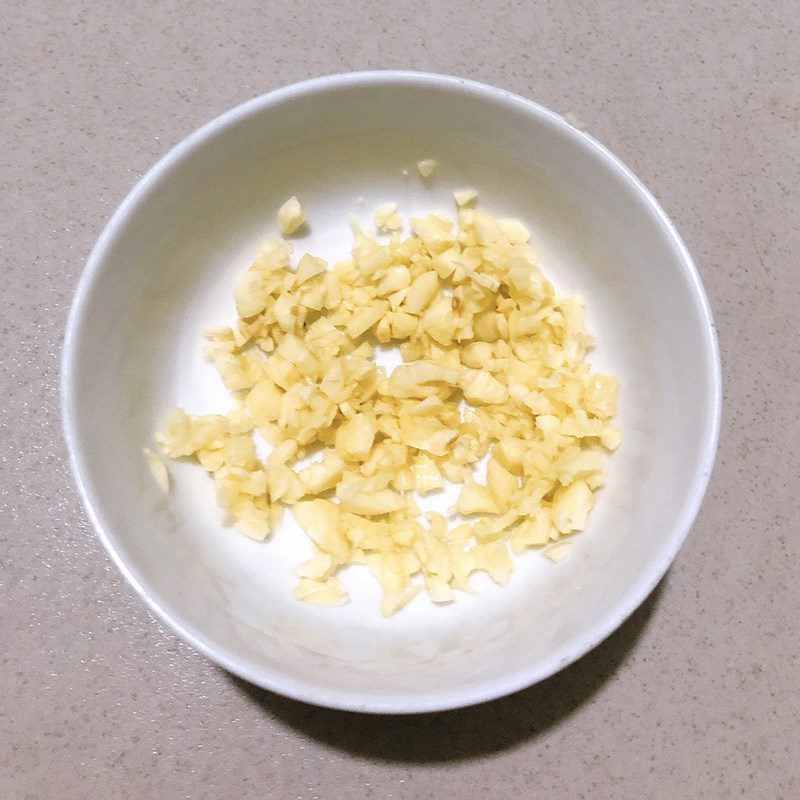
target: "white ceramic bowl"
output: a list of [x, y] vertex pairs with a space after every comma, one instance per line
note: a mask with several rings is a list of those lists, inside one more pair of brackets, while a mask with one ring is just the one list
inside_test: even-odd
[[[689, 254], [661, 208], [628, 169], [593, 139], [567, 125], [560, 116], [508, 92], [452, 77], [400, 72], [373, 72], [320, 78], [269, 93], [222, 115], [175, 147], [138, 183], [105, 227], [81, 278], [67, 328], [62, 375], [63, 418], [74, 474], [93, 525], [116, 564], [149, 606], [185, 640], [232, 673], [279, 693], [325, 706], [371, 712], [416, 712], [461, 706], [496, 697], [541, 680], [578, 658], [608, 635], [643, 601], [669, 567], [698, 510], [711, 471], [717, 440], [721, 396], [718, 352], [707, 300]], [[449, 607], [435, 607], [422, 596], [389, 621], [379, 617], [377, 585], [354, 568], [344, 575], [355, 599], [344, 608], [318, 609], [291, 600], [292, 568], [311, 548], [290, 521], [267, 543], [255, 543], [220, 525], [210, 482], [196, 465], [173, 464], [174, 493], [164, 496], [151, 478], [141, 452], [169, 408], [177, 404], [197, 413], [227, 409], [228, 398], [213, 368], [202, 359], [201, 327], [233, 319], [232, 286], [262, 239], [275, 234], [275, 211], [285, 198], [297, 193], [309, 215], [311, 231], [296, 247], [333, 259], [349, 253], [348, 212], [368, 220], [377, 204], [396, 200], [404, 213], [452, 208], [452, 190], [466, 185], [479, 188], [481, 206], [501, 216], [518, 216], [531, 225], [544, 270], [561, 292], [580, 292], [586, 297], [588, 326], [599, 342], [590, 359], [597, 368], [620, 376], [623, 444], [608, 462], [609, 480], [571, 558], [556, 566], [532, 551], [520, 559], [510, 585], [501, 589], [479, 580], [480, 597], [463, 596]], [[426, 156], [440, 161], [434, 180], [422, 182], [413, 165]]]

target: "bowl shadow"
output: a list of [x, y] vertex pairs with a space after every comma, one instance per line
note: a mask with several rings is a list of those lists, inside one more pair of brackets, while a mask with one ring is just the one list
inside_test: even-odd
[[386, 762], [421, 763], [462, 761], [510, 748], [537, 737], [572, 714], [595, 695], [623, 665], [648, 623], [663, 591], [664, 578], [635, 612], [613, 634], [576, 662], [547, 679], [506, 697], [464, 708], [432, 713], [404, 715], [379, 715], [335, 710], [314, 706], [280, 696], [226, 673], [233, 685], [268, 715], [298, 730], [302, 735], [351, 754]]

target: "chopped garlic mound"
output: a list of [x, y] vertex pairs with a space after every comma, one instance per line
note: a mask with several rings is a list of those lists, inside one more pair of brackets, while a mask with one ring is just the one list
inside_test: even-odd
[[[296, 599], [324, 607], [349, 601], [337, 573], [347, 565], [362, 565], [383, 587], [382, 613], [388, 617], [407, 605], [424, 588], [435, 603], [450, 603], [459, 591], [471, 592], [470, 575], [483, 570], [498, 584], [508, 583], [514, 568], [512, 557], [535, 547], [553, 561], [563, 560], [575, 546], [570, 535], [585, 529], [598, 491], [605, 481], [604, 454], [620, 445], [621, 433], [611, 422], [617, 407], [618, 379], [593, 373], [584, 357], [594, 341], [584, 328], [582, 299], [559, 297], [539, 269], [527, 228], [516, 219], [497, 219], [474, 207], [477, 191], [456, 190], [457, 224], [439, 214], [408, 220], [412, 236], [400, 239], [403, 222], [394, 204], [377, 209], [377, 232], [392, 234], [385, 244], [355, 224], [352, 256], [332, 265], [307, 253], [291, 269], [291, 247], [284, 241], [267, 242], [234, 290], [238, 320], [233, 327], [206, 329], [206, 352], [237, 404], [229, 414], [190, 415], [175, 409], [156, 438], [165, 457], [193, 457], [213, 478], [219, 503], [231, 523], [253, 539], [265, 539], [278, 524], [287, 505], [314, 545], [314, 556], [297, 567]], [[440, 513], [421, 514], [414, 497], [435, 494], [451, 482], [462, 486], [451, 512], [462, 516], [456, 524]], [[278, 214], [284, 235], [295, 231], [306, 219], [296, 198], [289, 199]], [[374, 361], [378, 345], [397, 347], [404, 362], [388, 373]], [[153, 475], [166, 491], [170, 486], [166, 466], [153, 452], [145, 451]], [[253, 436], [256, 431], [274, 447], [266, 461], [257, 456]], [[429, 159], [417, 165], [421, 175], [430, 177], [437, 163]], [[472, 473], [486, 456], [486, 479], [479, 483]]]
[[433, 159], [425, 159], [417, 162], [417, 169], [421, 176], [427, 178], [432, 175], [438, 165], [437, 161]]
[[306, 222], [307, 218], [301, 207], [297, 197], [293, 196], [284, 203], [279, 210], [277, 215], [280, 229], [282, 234], [286, 236], [290, 235], [298, 229]]

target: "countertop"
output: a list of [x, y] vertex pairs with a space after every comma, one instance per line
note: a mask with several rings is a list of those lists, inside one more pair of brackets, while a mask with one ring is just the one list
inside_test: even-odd
[[[800, 503], [800, 385], [800, 147], [800, 50], [796, 2], [525, 2], [376, 4], [359, 2], [105, 3], [5, 2], [0, 45], [0, 249], [2, 443], [0, 480], [0, 798], [27, 798], [277, 798], [615, 798], [795, 798], [800, 796]], [[84, 516], [67, 466], [58, 409], [59, 355], [68, 307], [81, 268], [105, 222], [139, 176], [174, 143], [222, 111], [267, 90], [310, 76], [366, 68], [407, 68], [463, 75], [516, 91], [562, 113], [571, 112], [644, 180], [672, 217], [697, 261], [718, 325], [724, 370], [724, 421], [718, 460], [705, 503], [686, 544], [656, 592], [620, 630], [571, 668], [515, 696], [475, 708], [422, 717], [366, 717], [305, 706], [244, 685], [183, 644], [151, 616], [111, 563]]]

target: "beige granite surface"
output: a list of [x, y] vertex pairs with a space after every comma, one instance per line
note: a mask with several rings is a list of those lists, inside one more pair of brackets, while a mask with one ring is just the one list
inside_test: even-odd
[[[367, 3], [359, 0], [231, 3], [4, 1], [0, 15], [0, 535], [0, 798], [234, 798], [238, 800], [348, 798], [796, 798], [800, 796], [800, 446], [800, 290], [800, 14], [796, 0], [708, 2], [601, 0]], [[696, 258], [716, 316], [723, 357], [725, 408], [720, 454], [709, 493], [690, 538], [660, 588], [619, 632], [567, 671], [511, 698], [470, 709], [420, 718], [363, 717], [302, 706], [245, 685], [209, 663], [156, 622], [114, 569], [83, 515], [66, 466], [58, 409], [58, 359], [67, 308], [84, 260], [108, 217], [138, 177], [168, 148], [202, 123], [249, 97], [308, 76], [353, 69], [398, 67], [447, 72], [491, 82], [580, 117], [588, 129], [632, 167], [667, 208]]]

